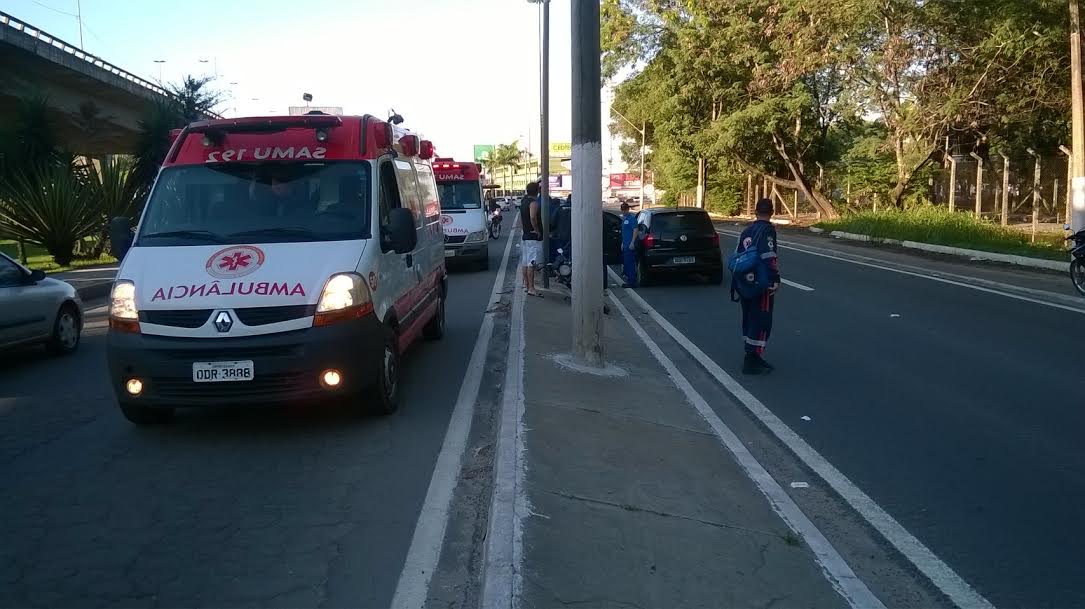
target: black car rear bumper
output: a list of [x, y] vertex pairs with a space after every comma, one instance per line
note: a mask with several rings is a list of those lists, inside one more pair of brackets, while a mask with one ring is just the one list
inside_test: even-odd
[[[669, 272], [680, 273], [709, 273], [722, 271], [723, 267], [722, 257], [719, 249], [712, 250], [686, 251], [647, 251], [641, 256], [640, 263], [653, 272], [665, 273]], [[683, 258], [694, 257], [694, 262], [676, 263], [674, 258]]]

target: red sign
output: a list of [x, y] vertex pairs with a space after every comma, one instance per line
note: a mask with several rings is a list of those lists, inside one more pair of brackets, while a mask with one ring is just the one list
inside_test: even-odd
[[257, 270], [264, 263], [265, 255], [262, 250], [256, 247], [244, 245], [245, 246], [232, 246], [218, 251], [209, 258], [205, 266], [206, 271], [211, 275], [223, 279], [230, 279], [245, 276]]
[[609, 177], [610, 189], [636, 189], [640, 188], [640, 178], [638, 174], [624, 173], [612, 173]]

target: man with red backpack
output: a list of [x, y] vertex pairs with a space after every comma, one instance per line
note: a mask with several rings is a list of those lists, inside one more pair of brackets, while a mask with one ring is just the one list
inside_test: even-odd
[[774, 368], [762, 358], [772, 327], [774, 296], [781, 282], [777, 257], [777, 234], [771, 220], [775, 207], [770, 199], [761, 199], [755, 206], [756, 220], [743, 230], [739, 237], [736, 251], [728, 258], [728, 266], [732, 273], [732, 300], [740, 302], [742, 309], [742, 324], [745, 355], [742, 373], [747, 374], [759, 374], [771, 372]]

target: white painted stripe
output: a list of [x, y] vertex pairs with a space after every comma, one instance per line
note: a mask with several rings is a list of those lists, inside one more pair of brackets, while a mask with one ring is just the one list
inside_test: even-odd
[[[485, 361], [494, 324], [494, 314], [488, 312], [484, 316], [459, 392], [444, 440], [428, 488], [391, 604], [394, 609], [420, 609], [426, 601], [430, 582], [438, 564], [445, 536], [452, 498], [459, 477], [485, 365]], [[499, 302], [504, 285], [507, 265], [514, 239], [509, 236], [491, 294], [489, 309]]]
[[958, 606], [964, 608], [994, 608], [990, 603], [929, 549], [777, 417], [762, 403], [727, 373], [635, 292], [628, 290], [632, 298], [675, 340], [701, 364], [717, 381], [755, 416], [800, 459], [823, 479], [869, 523]]
[[807, 517], [782, 487], [755, 458], [736, 435], [721, 419], [629, 312], [617, 297], [611, 294], [612, 301], [646, 346], [690, 402], [709, 425], [721, 442], [732, 454], [736, 461], [768, 500], [772, 508], [793, 531], [804, 539], [822, 570], [833, 587], [851, 607], [858, 609], [884, 609], [884, 605], [855, 574], [851, 568], [821, 532]]
[[[1085, 308], [1076, 307], [1016, 294], [1000, 290], [937, 276], [902, 269], [875, 263], [861, 261], [816, 251], [792, 245], [778, 244], [778, 247], [862, 266], [879, 269], [961, 287], [1023, 301], [1077, 313], [1085, 314]], [[739, 234], [718, 230], [719, 233], [734, 236]]]
[[805, 285], [786, 279], [781, 279], [782, 283], [796, 288], [803, 291], [814, 291], [814, 288]]
[[480, 594], [478, 606], [485, 608], [515, 608], [519, 605], [522, 577], [522, 517], [527, 511], [524, 479], [522, 418], [524, 409], [523, 373], [524, 361], [524, 333], [523, 312], [526, 295], [521, 289], [514, 289], [503, 395], [494, 458], [494, 485], [483, 557]]

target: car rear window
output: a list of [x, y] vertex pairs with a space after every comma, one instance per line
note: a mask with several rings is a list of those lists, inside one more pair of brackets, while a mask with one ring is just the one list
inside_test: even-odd
[[690, 212], [678, 212], [654, 215], [651, 220], [651, 232], [661, 235], [679, 232], [690, 233], [711, 233], [714, 229], [706, 212], [692, 211]]

